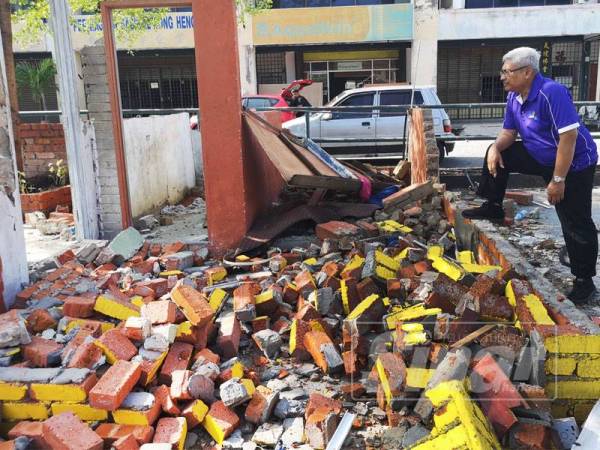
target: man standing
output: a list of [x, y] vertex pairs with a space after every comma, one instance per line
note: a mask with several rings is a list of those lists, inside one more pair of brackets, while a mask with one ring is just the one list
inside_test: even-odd
[[[503, 220], [504, 214], [502, 204], [510, 172], [542, 176], [547, 184], [548, 201], [554, 205], [560, 221], [570, 261], [571, 271], [575, 277], [572, 290], [567, 297], [576, 303], [584, 303], [593, 297], [596, 291], [592, 278], [596, 273], [598, 246], [597, 230], [591, 216], [591, 198], [594, 174], [598, 156], [596, 146], [588, 130], [581, 124], [570, 95], [566, 87], [539, 74], [539, 52], [532, 48], [522, 47], [513, 50], [504, 55], [501, 77], [505, 90], [509, 91], [503, 127], [496, 140], [487, 150], [478, 195], [488, 199], [481, 207], [463, 211], [463, 217], [474, 219]], [[516, 142], [517, 133], [523, 141]]]

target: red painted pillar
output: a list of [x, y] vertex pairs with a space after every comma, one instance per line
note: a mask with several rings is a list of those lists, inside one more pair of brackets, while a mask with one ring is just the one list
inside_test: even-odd
[[246, 202], [246, 177], [244, 166], [242, 134], [240, 80], [237, 35], [237, 18], [233, 0], [194, 0], [193, 5], [195, 49], [199, 99], [200, 125], [202, 140], [208, 231], [211, 249], [219, 255], [228, 249], [235, 249], [251, 224], [253, 214]]

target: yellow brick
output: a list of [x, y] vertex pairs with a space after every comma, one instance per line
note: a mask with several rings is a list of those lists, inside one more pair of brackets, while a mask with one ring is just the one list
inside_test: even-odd
[[202, 424], [205, 429], [210, 435], [218, 444], [222, 444], [225, 438], [225, 435], [219, 423], [219, 420], [214, 418], [209, 414], [207, 414]]
[[303, 263], [309, 266], [313, 266], [317, 264], [318, 264], [318, 260], [316, 258], [312, 257], [313, 258], [309, 258], [303, 261]]
[[252, 381], [252, 380], [245, 378], [244, 378], [239, 381], [245, 386], [246, 390], [250, 396], [252, 396], [256, 390], [253, 382]]
[[77, 403], [85, 402], [87, 398], [87, 393], [81, 386], [73, 384], [60, 385], [54, 384], [31, 384], [31, 390], [37, 401], [57, 401]]
[[365, 259], [358, 255], [354, 255], [351, 260], [347, 263], [342, 272], [342, 276], [354, 270], [363, 266]]
[[125, 320], [130, 317], [139, 317], [140, 315], [139, 308], [132, 304], [130, 307], [121, 302], [117, 302], [108, 297], [102, 295], [97, 298], [94, 308], [94, 310], [103, 314], [109, 317], [115, 318], [119, 320]]
[[439, 272], [443, 273], [456, 282], [464, 277], [464, 271], [461, 266], [458, 265], [453, 262], [446, 259], [446, 258], [439, 257], [432, 259], [432, 267]]
[[395, 257], [394, 255], [394, 260], [398, 261], [399, 262], [403, 261], [408, 255], [409, 251], [409, 249], [408, 247], [400, 251]]
[[95, 345], [100, 348], [105, 356], [108, 363], [112, 365], [113, 364], [118, 360], [118, 357], [106, 346], [100, 341], [95, 339], [94, 344]]
[[243, 255], [240, 255], [236, 256], [235, 260], [238, 262], [246, 262], [250, 261], [250, 257], [242, 254]]
[[375, 259], [377, 263], [384, 266], [389, 269], [393, 271], [397, 271], [400, 267], [400, 263], [384, 253], [380, 250], [376, 250], [375, 255]]
[[576, 371], [578, 376], [585, 378], [600, 378], [600, 358], [596, 357], [588, 357], [583, 359], [578, 362]]
[[23, 420], [44, 420], [48, 418], [49, 414], [47, 405], [43, 403], [30, 402], [4, 402], [2, 405], [2, 416], [4, 420], [14, 421]]
[[202, 423], [206, 416], [209, 410], [209, 407], [201, 400], [195, 400], [192, 405], [191, 409], [192, 413], [196, 420], [200, 423]]
[[390, 233], [400, 232], [405, 233], [410, 233], [413, 231], [412, 228], [406, 226], [396, 221], [392, 220], [386, 220], [381, 222], [377, 222], [377, 226], [383, 231]]
[[224, 266], [220, 266], [213, 269], [216, 269], [209, 272], [209, 285], [211, 285], [215, 283], [216, 282], [223, 280], [227, 275], [227, 271]]
[[396, 272], [387, 268], [387, 267], [381, 265], [377, 265], [375, 271], [375, 275], [380, 278], [384, 280], [388, 280], [391, 279], [396, 278]]
[[427, 258], [431, 260], [442, 257], [444, 253], [444, 248], [440, 245], [432, 245], [428, 247], [427, 252]]
[[434, 369], [419, 368], [409, 367], [407, 370], [407, 376], [406, 383], [408, 387], [424, 389], [435, 371]]
[[593, 354], [600, 354], [600, 335], [563, 335], [553, 336], [545, 338], [544, 343], [547, 351], [551, 353], [573, 353], [582, 354], [586, 353]]
[[349, 302], [348, 295], [348, 288], [346, 282], [346, 280], [342, 279], [340, 285], [340, 289], [342, 300], [342, 304], [344, 311], [344, 312], [347, 316], [350, 312]]
[[573, 358], [567, 357], [559, 357], [550, 355], [545, 362], [545, 373], [553, 375], [565, 376], [573, 374], [577, 365], [577, 360]]
[[212, 291], [209, 297], [209, 304], [215, 313], [220, 309], [228, 294], [223, 289], [217, 288]]
[[523, 297], [524, 302], [531, 313], [535, 323], [541, 325], [555, 325], [555, 323], [550, 317], [546, 308], [539, 297], [533, 294], [529, 294]]
[[401, 322], [413, 320], [423, 317], [441, 314], [441, 308], [426, 308], [423, 303], [409, 307], [397, 310], [383, 317], [387, 325], [388, 329], [393, 330], [398, 322]]
[[512, 283], [513, 282], [509, 281], [506, 286], [505, 291], [505, 295], [507, 298], [510, 304], [514, 309], [516, 306], [516, 298], [512, 287]]
[[132, 304], [140, 308], [145, 304], [145, 303], [142, 296], [137, 295], [132, 297], [131, 298], [130, 300]]
[[354, 309], [347, 317], [348, 320], [353, 320], [357, 319], [375, 303], [379, 299], [379, 295], [373, 294], [366, 298], [354, 308]]
[[192, 334], [192, 329], [193, 325], [190, 321], [181, 322], [178, 326], [176, 337], [189, 336], [193, 335]]
[[54, 402], [51, 406], [52, 415], [58, 415], [67, 412], [71, 412], [82, 420], [85, 421], [104, 421], [108, 420], [108, 411], [92, 407], [87, 404], [65, 403]]
[[17, 401], [22, 400], [26, 396], [27, 390], [27, 386], [22, 384], [8, 383], [0, 382], [0, 401]]
[[414, 446], [410, 447], [413, 450], [434, 450], [457, 449], [475, 449], [479, 450], [479, 448], [469, 446], [469, 442], [467, 440], [467, 434], [463, 425], [457, 425], [457, 426], [450, 428], [447, 432], [436, 435], [417, 442]]
[[387, 405], [391, 404], [393, 397], [389, 382], [382, 362], [379, 357], [376, 362], [376, 369], [379, 377], [380, 383], [385, 395]]
[[461, 265], [464, 270], [470, 273], [479, 274], [487, 273], [487, 272], [495, 270], [502, 270], [501, 266], [466, 263], [462, 263]]
[[183, 275], [183, 272], [179, 270], [171, 270], [167, 271], [164, 271], [159, 273], [159, 276], [163, 278], [167, 278], [174, 275], [179, 277], [179, 276]]
[[428, 341], [427, 333], [423, 332], [410, 332], [412, 333], [407, 333], [404, 337], [403, 341], [405, 345], [410, 346], [412, 346], [422, 344]]
[[158, 371], [166, 357], [168, 353], [166, 350], [165, 352], [163, 352], [161, 356], [155, 360], [148, 373], [147, 382], [146, 380], [145, 386], [146, 386], [151, 383], [154, 379]]
[[459, 251], [457, 254], [457, 259], [459, 263], [464, 264], [472, 264], [476, 263], [475, 256], [474, 258], [474, 253], [471, 251], [466, 250], [464, 251]]
[[239, 378], [243, 378], [244, 372], [244, 365], [240, 362], [236, 362], [232, 367], [232, 377]]
[[151, 426], [152, 424], [148, 420], [146, 412], [127, 409], [119, 409], [112, 412], [112, 416], [115, 423], [123, 425]]
[[600, 380], [588, 380], [590, 381], [573, 380], [557, 381], [549, 380], [545, 388], [546, 394], [550, 399], [556, 398], [563, 399], [593, 399], [597, 400], [600, 396]]

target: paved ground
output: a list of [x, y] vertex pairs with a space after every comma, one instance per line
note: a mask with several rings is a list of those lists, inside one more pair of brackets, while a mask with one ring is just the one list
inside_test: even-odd
[[24, 229], [26, 248], [27, 260], [29, 264], [36, 263], [41, 261], [58, 255], [67, 250], [75, 247], [78, 245], [76, 241], [67, 241], [60, 239], [60, 235], [50, 235], [46, 236], [41, 234], [38, 230], [27, 225], [25, 225]]

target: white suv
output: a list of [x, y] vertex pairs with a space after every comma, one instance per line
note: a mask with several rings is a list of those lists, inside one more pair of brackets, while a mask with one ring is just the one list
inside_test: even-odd
[[[310, 137], [318, 142], [332, 154], [340, 157], [355, 158], [378, 157], [389, 158], [400, 157], [403, 152], [402, 138], [404, 133], [406, 112], [372, 111], [366, 110], [362, 112], [343, 112], [339, 111], [310, 114]], [[344, 91], [328, 103], [326, 107], [405, 105], [413, 104], [418, 105], [441, 105], [434, 87], [425, 86], [415, 87], [408, 85], [388, 85], [361, 88]], [[453, 150], [454, 143], [444, 140], [453, 136], [449, 117], [443, 109], [432, 109], [435, 133], [441, 158]], [[306, 120], [304, 116], [284, 123], [282, 127], [299, 137], [306, 137]], [[347, 142], [334, 142], [343, 139]], [[400, 138], [397, 142], [392, 138]]]

